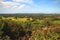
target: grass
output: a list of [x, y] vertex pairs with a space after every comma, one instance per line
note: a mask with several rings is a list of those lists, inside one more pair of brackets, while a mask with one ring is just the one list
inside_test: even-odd
[[54, 21], [56, 24], [60, 24], [60, 20], [56, 20]]
[[[33, 38], [34, 40], [60, 40], [59, 32], [60, 30], [58, 30], [58, 29], [60, 29], [59, 27], [58, 29], [55, 30], [52, 30], [52, 27], [51, 30], [40, 30], [40, 28], [43, 28], [39, 26], [45, 25], [46, 23], [45, 22], [46, 20], [39, 20], [38, 18], [37, 20], [34, 21], [31, 23], [32, 18], [17, 18], [16, 20], [15, 18], [12, 17], [9, 17], [9, 18], [4, 18], [7, 19], [5, 21], [11, 19], [9, 23], [10, 24], [10, 22], [12, 23], [16, 23], [17, 22], [19, 24], [22, 23], [23, 27], [28, 26], [28, 25], [26, 25], [26, 23], [25, 22], [33, 24], [31, 26], [34, 26], [31, 29], [36, 30], [36, 29], [39, 29], [39, 31], [36, 31], [35, 33], [34, 32], [32, 36], [33, 36]], [[54, 23], [56, 23], [56, 24], [60, 24], [60, 20], [54, 20]], [[15, 24], [12, 24], [15, 25]], [[16, 27], [16, 26], [13, 26]], [[28, 20], [28, 19], [30, 19]], [[11, 21], [11, 20], [13, 20]], [[28, 22], [28, 21], [30, 21]], [[36, 23], [34, 24], [34, 23]], [[13, 28], [13, 29], [15, 29]], [[50, 20], [49, 20], [50, 21]], [[10, 26], [10, 25], [9, 25]], [[53, 27], [54, 28], [54, 27]], [[58, 31], [57, 30], [58, 30]], [[45, 32], [46, 31], [46, 32]]]

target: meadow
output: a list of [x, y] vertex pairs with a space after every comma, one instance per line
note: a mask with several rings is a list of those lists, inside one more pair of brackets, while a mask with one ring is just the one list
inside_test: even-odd
[[0, 40], [60, 40], [60, 14], [0, 14]]

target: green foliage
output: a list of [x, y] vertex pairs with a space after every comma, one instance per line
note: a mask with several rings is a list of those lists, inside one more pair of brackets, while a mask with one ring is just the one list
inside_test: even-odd
[[[30, 35], [32, 35], [34, 37], [32, 38], [33, 40], [60, 40], [60, 25], [59, 24], [60, 24], [60, 20], [54, 20], [58, 18], [59, 19], [56, 15], [55, 16], [52, 15], [52, 16], [51, 15], [48, 15], [48, 16], [47, 15], [38, 15], [36, 16], [36, 15], [29, 15], [29, 16], [24, 15], [22, 16], [20, 15], [20, 16], [16, 16], [17, 17], [13, 16], [13, 17], [9, 17], [5, 15], [6, 17], [2, 17], [2, 16], [0, 16], [0, 40], [3, 40], [4, 39], [4, 40], [9, 40], [9, 36], [7, 35], [3, 37], [2, 37], [3, 32], [4, 33], [4, 31], [2, 31], [2, 29], [6, 30], [6, 31], [11, 31], [12, 33], [14, 33], [14, 36], [16, 36], [16, 37], [19, 36], [19, 33], [20, 31], [23, 31], [22, 35], [24, 33], [24, 35], [26, 38], [29, 38]], [[54, 29], [53, 30], [51, 29], [51, 30], [44, 30], [42, 28], [47, 26], [48, 29], [50, 26], [52, 26], [52, 28], [55, 28], [55, 25], [56, 27], [58, 26], [59, 28]], [[31, 31], [32, 32], [35, 31], [34, 33], [32, 34], [27, 31]], [[39, 30], [39, 31], [36, 31], [36, 30]], [[30, 18], [32, 18], [32, 20]], [[12, 16], [12, 15], [11, 15]], [[21, 16], [21, 17], [20, 16]], [[25, 34], [26, 33], [26, 34]]]

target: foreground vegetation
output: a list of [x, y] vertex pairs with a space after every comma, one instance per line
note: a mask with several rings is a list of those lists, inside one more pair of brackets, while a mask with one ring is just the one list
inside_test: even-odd
[[26, 14], [15, 15], [11, 14], [13, 15], [9, 15], [5, 14], [7, 15], [0, 15], [0, 40], [60, 40], [60, 15], [55, 14], [57, 15], [48, 14], [50, 15], [47, 14], [43, 15], [45, 14], [41, 15], [43, 14], [28, 14], [30, 15]]

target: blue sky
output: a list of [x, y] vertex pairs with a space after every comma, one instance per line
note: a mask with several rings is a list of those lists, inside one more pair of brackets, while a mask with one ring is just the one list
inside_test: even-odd
[[60, 13], [60, 0], [1, 0], [0, 3], [0, 13]]

